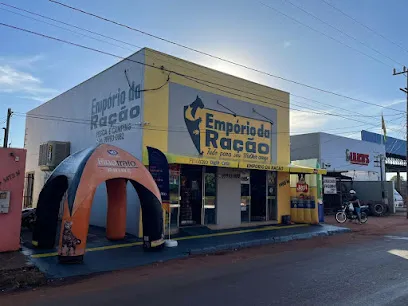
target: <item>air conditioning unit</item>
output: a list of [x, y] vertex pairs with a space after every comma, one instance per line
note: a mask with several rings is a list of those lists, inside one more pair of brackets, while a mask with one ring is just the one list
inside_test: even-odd
[[62, 161], [70, 155], [70, 142], [48, 141], [48, 142], [40, 145], [39, 156], [39, 166], [42, 171], [51, 171], [55, 169]]

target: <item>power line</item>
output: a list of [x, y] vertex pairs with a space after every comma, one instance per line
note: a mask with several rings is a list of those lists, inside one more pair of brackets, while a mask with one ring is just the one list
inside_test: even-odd
[[[42, 120], [59, 122], [68, 123], [81, 124], [90, 126], [90, 122], [86, 122], [87, 120], [82, 121], [74, 120], [67, 118], [55, 116], [39, 115], [25, 114], [21, 113], [17, 113], [14, 115], [21, 117], [30, 118], [38, 120]], [[141, 123], [139, 124], [131, 124], [133, 129], [139, 129], [156, 131], [167, 132], [173, 132], [188, 133], [188, 129], [180, 127], [177, 129], [174, 127], [168, 128], [164, 126], [160, 126], [150, 125], [146, 126]], [[338, 134], [348, 134], [352, 135], [361, 132], [361, 130], [356, 130], [352, 131], [339, 132]], [[272, 135], [283, 134], [288, 134], [291, 132], [271, 132]], [[113, 124], [112, 125], [108, 125], [105, 127], [118, 126], [121, 124]], [[301, 135], [305, 133], [301, 133], [299, 134], [292, 134], [291, 136]], [[224, 134], [227, 132], [220, 132], [220, 134]], [[204, 133], [204, 131], [200, 131], [200, 133]], [[229, 134], [234, 134], [233, 132]], [[336, 129], [331, 129], [334, 130]]]
[[[30, 14], [37, 16], [63, 24], [84, 31], [88, 32], [95, 35], [109, 39], [138, 48], [142, 48], [142, 47], [122, 41], [106, 35], [93, 31], [68, 23], [40, 14], [34, 13], [34, 12], [11, 5], [0, 2], [0, 6], [1, 5], [15, 9]], [[326, 103], [305, 97], [297, 95], [291, 93], [292, 96], [301, 98], [315, 102], [322, 105], [327, 105], [339, 109], [356, 114], [354, 115], [349, 115], [347, 116], [364, 117], [376, 117], [379, 115], [364, 115], [360, 113]], [[30, 17], [20, 14], [14, 12], [9, 10], [5, 10], [7, 11], [30, 19]], [[122, 47], [115, 44], [111, 44], [110, 42], [102, 40], [98, 40], [115, 46]], [[31, 18], [32, 19], [40, 22], [44, 22], [35, 18]], [[83, 34], [78, 32], [72, 31], [72, 32], [81, 35]], [[385, 115], [388, 116], [394, 116], [400, 114], [394, 114], [392, 115]], [[71, 31], [65, 28], [56, 26], [60, 28]], [[47, 24], [54, 26], [53, 24], [45, 22]], [[95, 38], [89, 36], [85, 36], [93, 39]], [[125, 48], [127, 51], [131, 49]]]
[[[232, 64], [236, 66], [275, 78], [288, 82], [311, 89], [340, 97], [354, 101], [387, 109], [390, 109], [399, 112], [403, 112], [399, 110], [374, 103], [351, 97], [338, 93], [320, 88], [310, 85], [286, 78], [245, 65], [199, 50], [158, 36], [127, 25], [83, 10], [68, 5], [54, 0], [49, 0], [49, 1], [67, 8], [96, 18], [128, 29], [151, 37], [174, 45], [212, 58]], [[361, 53], [362, 52], [356, 49], [355, 50]], [[374, 59], [381, 62], [381, 61], [372, 57]], [[353, 47], [349, 47], [353, 49]]]
[[[173, 73], [211, 88], [208, 84], [200, 82], [201, 81], [209, 83], [207, 81], [203, 80], [183, 74], [170, 70], [166, 69], [163, 67], [158, 67], [120, 56], [107, 52], [65, 40], [57, 38], [40, 33], [29, 30], [6, 24], [0, 22], [0, 25], [32, 34], [53, 40], [64, 43], [83, 48], [92, 51], [107, 55], [126, 60], [157, 69], [171, 73]], [[226, 91], [217, 87], [212, 87], [220, 91], [226, 92], [231, 94], [237, 96], [243, 97], [248, 99], [258, 101], [265, 104], [271, 104], [283, 108], [290, 110], [291, 108], [284, 106], [277, 104], [270, 103], [251, 97], [239, 95], [237, 93], [233, 92]], [[368, 125], [377, 126], [371, 123], [365, 122], [350, 118], [344, 117], [346, 116], [336, 114], [332, 114], [325, 112], [318, 113], [317, 111], [312, 113], [340, 117], [345, 119], [367, 124]], [[308, 112], [306, 111], [292, 108], [294, 110], [304, 112]], [[279, 101], [276, 99], [271, 99], [268, 97], [264, 97], [271, 100]], [[220, 86], [229, 87], [227, 86], [219, 84], [215, 84]], [[231, 88], [236, 91], [242, 91], [237, 89]], [[287, 101], [279, 100], [282, 102], [287, 103]], [[257, 94], [249, 93], [252, 95], [256, 95]]]
[[337, 7], [326, 0], [320, 0], [323, 2], [334, 9], [340, 13], [353, 21], [361, 26], [365, 28], [376, 35], [382, 38], [388, 42], [398, 47], [402, 50], [408, 53], [408, 51], [406, 48], [399, 44], [393, 41], [382, 34], [378, 32], [366, 25], [359, 21], [355, 18], [349, 15]]
[[403, 64], [402, 64], [385, 54], [372, 47], [364, 42], [359, 40], [355, 37], [347, 33], [327, 22], [323, 20], [317, 16], [298, 5], [289, 0], [286, 0], [288, 3], [305, 13], [310, 16], [311, 16], [322, 23], [337, 31], [342, 34], [359, 43], [362, 45], [383, 56], [397, 64], [403, 66]]
[[[86, 29], [78, 27], [74, 25], [63, 22], [60, 21], [46, 16], [34, 13], [30, 11], [0, 2], [0, 5], [2, 5], [25, 12], [31, 14], [39, 16], [43, 18], [49, 19], [55, 22], [59, 22], [85, 31], [111, 39], [115, 39], [111, 37], [97, 33], [98, 32], [89, 31]], [[62, 27], [56, 26], [56, 25], [33, 18], [5, 9], [1, 9], [8, 12], [19, 15], [23, 17], [29, 18], [39, 22], [43, 22], [43, 23], [75, 33], [84, 36], [84, 35], [81, 33], [76, 32]], [[95, 40], [100, 41], [111, 44], [112, 43], [97, 39]], [[85, 37], [92, 38], [90, 39], [94, 39], [96, 38], [86, 35], [85, 34]], [[111, 45], [115, 46], [122, 47], [115, 44]], [[125, 49], [130, 50], [130, 49], [125, 48]], [[309, 99], [304, 97], [303, 97], [305, 99]], [[366, 115], [362, 115], [360, 116], [364, 116]], [[139, 46], [134, 45], [137, 47]], [[127, 42], [122, 42], [125, 43]]]
[[76, 31], [59, 26], [42, 20], [21, 14], [20, 13], [9, 10], [8, 9], [0, 8], [0, 10], [1, 10], [30, 19], [39, 22], [58, 28], [81, 36], [86, 37], [93, 40], [109, 44], [113, 46], [121, 48], [129, 51], [134, 52], [134, 50], [107, 41], [100, 39], [96, 38], [86, 34], [80, 33]]
[[[16, 116], [25, 117], [39, 119], [47, 120], [64, 122], [82, 124], [87, 125], [91, 125], [92, 120], [87, 119], [73, 118], [67, 117], [57, 116], [42, 114], [28, 114], [17, 112], [15, 112]], [[341, 128], [328, 129], [325, 131], [336, 131], [345, 129], [349, 129], [359, 127], [366, 126], [366, 124], [361, 125]], [[183, 131], [187, 131], [186, 126], [172, 126], [173, 129], [182, 129]], [[280, 131], [279, 132], [275, 132], [272, 134], [289, 134], [291, 131]], [[167, 130], [167, 126], [149, 125], [149, 127], [162, 128], [160, 129], [166, 128]], [[116, 123], [112, 124], [107, 124], [107, 126], [118, 126], [123, 125], [120, 123]], [[141, 122], [136, 124], [132, 124], [132, 126], [139, 127], [143, 125]]]
[[[42, 114], [29, 114], [17, 112], [14, 113], [18, 115], [19, 116], [25, 116], [31, 118], [35, 118], [40, 119], [57, 121], [82, 124], [89, 125], [93, 122], [89, 119], [74, 118], [58, 116]], [[356, 128], [359, 127], [365, 126], [368, 124], [362, 124], [362, 125], [340, 128], [327, 129], [324, 131], [336, 131], [346, 129]], [[278, 132], [274, 132], [277, 134], [287, 134], [291, 132], [289, 131], [282, 131]], [[172, 128], [180, 128], [186, 131], [187, 131], [185, 127], [183, 126], [172, 126]], [[109, 124], [106, 126], [118, 126], [122, 125], [121, 123], [118, 123], [114, 124]], [[148, 125], [158, 128], [167, 128], [166, 126]], [[143, 124], [141, 123], [137, 124], [132, 124], [132, 125], [136, 126], [140, 126]], [[302, 131], [303, 134], [306, 131]], [[355, 132], [355, 130], [352, 131]]]
[[[265, 103], [264, 101], [256, 99], [246, 96], [239, 95], [233, 92], [222, 89], [218, 88], [220, 87], [215, 87], [199, 81], [192, 79], [194, 78], [186, 77], [185, 75], [186, 78], [194, 81], [198, 83], [199, 84], [206, 86], [210, 88], [216, 89], [222, 92], [223, 92], [235, 95], [235, 96], [242, 97], [247, 99], [251, 99], [255, 101], [259, 101]], [[322, 115], [326, 115], [343, 118], [348, 120], [355, 121], [361, 123], [366, 123], [367, 125], [376, 126], [378, 125], [372, 123], [366, 122], [351, 118], [348, 118], [342, 115], [337, 114], [333, 114], [322, 112], [324, 113], [319, 113]], [[219, 84], [217, 84], [217, 85], [225, 87], [227, 87], [227, 86]], [[286, 108], [290, 109], [287, 107], [285, 107], [277, 105], [279, 107]], [[240, 91], [240, 90], [235, 89], [235, 90]], [[304, 111], [302, 110], [297, 110], [300, 111]], [[209, 82], [207, 83], [211, 83], [213, 82]], [[203, 81], [206, 82], [208, 81]]]
[[[350, 49], [355, 51], [367, 57], [384, 65], [388, 67], [390, 67], [389, 65], [382, 61], [372, 56], [353, 47], [347, 44], [336, 38], [321, 31], [312, 27], [305, 23], [281, 11], [261, 1], [257, 1], [266, 7], [290, 19], [303, 26], [308, 28], [313, 31], [318, 33], [332, 40], [349, 48]], [[53, 2], [55, 2], [52, 0], [48, 0]]]
[[[201, 81], [210, 84], [215, 85], [234, 90], [235, 91], [241, 92], [248, 93], [248, 92], [217, 83], [193, 77], [188, 77], [188, 79], [195, 81]], [[330, 106], [350, 112], [350, 110], [349, 110], [329, 104], [301, 96], [297, 95], [291, 94], [293, 96], [302, 98], [308, 100], [313, 101], [320, 104]], [[353, 117], [358, 115], [358, 117], [380, 117], [379, 115], [375, 116], [369, 116], [353, 111], [354, 114], [358, 114], [356, 115], [350, 116]], [[319, 112], [321, 113], [311, 112], [317, 114], [330, 115], [339, 116], [339, 115], [335, 113], [331, 114], [327, 112]], [[261, 95], [253, 93], [249, 93], [252, 95], [263, 98], [267, 99], [271, 99], [268, 97]], [[293, 105], [301, 107], [305, 107], [304, 105], [294, 104], [296, 103], [290, 103]], [[274, 98], [273, 100], [286, 103], [286, 101], [281, 100]], [[291, 102], [294, 102], [303, 103], [292, 99]], [[300, 111], [304, 110], [300, 110], [291, 108], [291, 109]], [[400, 113], [396, 115], [400, 116], [402, 114]], [[203, 84], [209, 87], [211, 87], [206, 84]], [[343, 115], [343, 117], [346, 116], [346, 115]], [[240, 95], [234, 94], [238, 96]], [[203, 83], [198, 83], [201, 84]], [[231, 92], [226, 92], [229, 93]], [[283, 106], [278, 106], [281, 107]], [[285, 108], [287, 107], [282, 107]]]
[[[127, 58], [97, 49], [93, 48], [54, 37], [40, 33], [29, 30], [6, 24], [0, 22], [0, 25], [32, 34], [53, 40], [64, 43], [83, 48], [92, 51], [107, 55], [121, 59], [137, 63], [143, 65], [158, 69], [179, 75], [179, 76], [187, 78], [196, 82], [200, 82], [197, 80], [208, 82], [208, 81], [203, 80], [173, 71], [166, 69], [163, 67], [158, 67]], [[270, 103], [251, 97], [243, 96], [232, 92], [228, 92], [236, 96], [246, 97], [248, 99], [255, 100], [265, 104], [271, 104], [282, 108], [291, 109], [297, 111], [304, 112], [308, 112], [300, 109], [291, 108], [277, 104]], [[330, 114], [326, 112], [310, 112], [316, 114], [321, 114], [333, 116], [339, 116], [346, 119], [361, 122], [357, 120], [348, 118], [344, 116], [336, 114]], [[269, 97], [264, 97], [270, 100], [280, 101], [286, 103], [287, 101], [272, 99]], [[228, 86], [218, 84], [217, 85], [226, 87]], [[232, 88], [233, 90], [242, 91], [238, 89]], [[207, 84], [203, 84], [209, 87], [212, 87]], [[227, 92], [218, 88], [216, 88], [221, 91]], [[249, 93], [252, 95], [256, 95], [257, 94]], [[373, 124], [367, 123], [371, 125]]]
[[[99, 36], [105, 38], [133, 47], [137, 48], [142, 49], [142, 47], [128, 42], [111, 37], [82, 27], [77, 26], [73, 24], [69, 23], [53, 18], [40, 14], [21, 8], [8, 4], [1, 2], [0, 1], [0, 5], [2, 5], [8, 7], [36, 16], [62, 24], [71, 27]], [[33, 20], [38, 20], [39, 22], [38, 18]], [[28, 19], [28, 16], [24, 16], [27, 17]]]
[[[406, 126], [402, 126], [398, 134], [397, 135], [401, 134], [402, 137], [404, 137], [404, 135], [402, 135], [402, 132], [403, 134], [405, 127], [406, 129]], [[395, 140], [390, 150], [390, 152], [393, 152], [393, 148], [394, 149], [397, 142]], [[398, 151], [402, 145], [402, 141], [400, 144], [400, 145], [396, 151]]]

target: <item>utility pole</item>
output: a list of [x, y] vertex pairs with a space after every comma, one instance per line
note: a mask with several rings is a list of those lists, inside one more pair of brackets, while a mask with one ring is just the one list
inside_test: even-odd
[[5, 132], [4, 133], [4, 137], [3, 148], [7, 148], [8, 146], [8, 142], [10, 127], [10, 121], [12, 114], [11, 108], [8, 108], [7, 114], [6, 127], [5, 129], [4, 127]]
[[[394, 67], [393, 71], [393, 75], [397, 75], [404, 74], [406, 78], [406, 87], [404, 88], [400, 88], [400, 90], [404, 92], [406, 95], [406, 124], [407, 128], [406, 135], [406, 199], [405, 203], [408, 204], [408, 70], [405, 65], [404, 67], [403, 65], [403, 70], [399, 72], [398, 73]], [[406, 216], [408, 220], [408, 206], [407, 208], [407, 214]]]
[[382, 199], [384, 205], [385, 203], [384, 204], [385, 198], [384, 184], [383, 167], [383, 155], [381, 154], [379, 155], [380, 161], [380, 173], [381, 181], [381, 185]]

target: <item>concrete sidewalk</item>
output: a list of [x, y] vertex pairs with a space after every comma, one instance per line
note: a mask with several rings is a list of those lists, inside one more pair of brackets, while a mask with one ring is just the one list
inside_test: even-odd
[[73, 277], [124, 269], [182, 258], [192, 255], [203, 254], [207, 254], [267, 244], [286, 242], [294, 240], [309, 239], [318, 236], [325, 236], [352, 231], [350, 229], [329, 225], [294, 225], [290, 226], [264, 226], [248, 229], [243, 228], [227, 231], [212, 231], [207, 234], [195, 236], [185, 236], [174, 238], [180, 244], [175, 248], [167, 248], [161, 251], [151, 252], [145, 252], [141, 246], [141, 241], [136, 241], [119, 244], [112, 244], [92, 248], [88, 248], [84, 258], [84, 263], [75, 265], [63, 265], [58, 263], [58, 259], [54, 250], [48, 253], [33, 253], [32, 250], [25, 249], [25, 253], [30, 256], [30, 261], [40, 269], [49, 279]]

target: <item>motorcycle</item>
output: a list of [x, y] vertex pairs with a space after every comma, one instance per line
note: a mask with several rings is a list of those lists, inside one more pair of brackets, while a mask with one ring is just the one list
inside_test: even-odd
[[[339, 211], [336, 213], [335, 218], [338, 223], [344, 223], [348, 220], [352, 221], [353, 220], [357, 220], [358, 218], [356, 213], [354, 213], [354, 207], [353, 210], [349, 209], [353, 206], [352, 205], [351, 203], [348, 204], [344, 203]], [[361, 213], [361, 221], [362, 223], [366, 223], [368, 221], [368, 217], [367, 213], [369, 208], [367, 205], [362, 205], [360, 209]]]
[[24, 227], [32, 231], [34, 228], [36, 220], [36, 210], [37, 209], [33, 208], [22, 209], [22, 220], [21, 224], [23, 228]]

